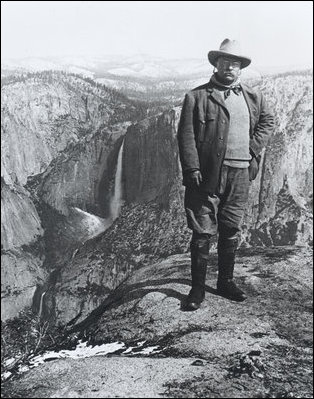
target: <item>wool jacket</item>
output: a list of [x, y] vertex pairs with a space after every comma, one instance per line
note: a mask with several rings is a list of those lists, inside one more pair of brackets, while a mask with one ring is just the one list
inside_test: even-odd
[[[184, 100], [179, 123], [177, 136], [179, 147], [179, 152], [183, 176], [183, 184], [188, 185], [186, 176], [191, 172], [200, 169], [203, 180], [199, 188], [202, 191], [213, 194], [217, 193], [220, 177], [220, 173], [226, 150], [227, 144], [230, 116], [225, 104], [223, 93], [217, 89], [211, 82], [198, 87], [187, 93]], [[274, 118], [272, 113], [265, 101], [265, 99], [261, 92], [241, 83], [242, 92], [247, 104], [250, 116], [249, 145], [252, 158], [251, 165], [258, 166], [261, 157], [261, 153], [274, 129]], [[256, 168], [255, 178], [259, 167]]]

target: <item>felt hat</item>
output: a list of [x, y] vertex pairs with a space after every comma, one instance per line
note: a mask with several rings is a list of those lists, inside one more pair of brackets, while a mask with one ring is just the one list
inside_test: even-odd
[[241, 54], [241, 51], [239, 43], [235, 40], [225, 39], [221, 44], [219, 50], [215, 51], [209, 51], [208, 54], [208, 59], [211, 64], [216, 67], [216, 64], [218, 57], [222, 56], [235, 58], [235, 59], [240, 61], [241, 63], [241, 69], [246, 67], [251, 63], [251, 59]]

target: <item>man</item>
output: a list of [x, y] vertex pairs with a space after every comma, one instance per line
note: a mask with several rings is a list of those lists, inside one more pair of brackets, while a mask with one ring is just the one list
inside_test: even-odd
[[209, 256], [210, 238], [218, 232], [218, 273], [217, 290], [219, 294], [232, 300], [241, 301], [246, 300], [246, 294], [234, 283], [233, 276], [236, 253], [243, 214], [247, 204], [250, 181], [256, 178], [262, 150], [273, 130], [274, 120], [262, 94], [240, 82], [241, 70], [250, 64], [250, 58], [242, 55], [237, 41], [224, 39], [218, 51], [209, 51], [208, 56], [209, 61], [216, 69], [208, 83], [194, 89], [186, 94], [181, 114], [178, 131], [178, 143], [183, 175], [183, 183], [186, 187], [185, 196], [185, 204], [188, 226], [193, 232], [190, 246], [191, 252], [191, 265], [192, 287], [187, 299], [186, 310], [197, 310], [205, 296], [205, 283], [207, 263]]

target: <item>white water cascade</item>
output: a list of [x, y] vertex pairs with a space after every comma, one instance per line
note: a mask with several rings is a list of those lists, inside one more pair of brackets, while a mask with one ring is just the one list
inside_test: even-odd
[[85, 211], [77, 207], [71, 207], [71, 213], [69, 219], [70, 226], [75, 234], [76, 238], [83, 243], [87, 240], [92, 238], [98, 235], [104, 231], [109, 227], [110, 223], [105, 219], [92, 214]]
[[123, 141], [120, 148], [117, 161], [117, 166], [115, 175], [114, 192], [112, 198], [111, 196], [110, 205], [110, 218], [113, 222], [119, 215], [122, 204], [123, 191], [122, 188], [122, 165], [123, 155], [124, 139]]

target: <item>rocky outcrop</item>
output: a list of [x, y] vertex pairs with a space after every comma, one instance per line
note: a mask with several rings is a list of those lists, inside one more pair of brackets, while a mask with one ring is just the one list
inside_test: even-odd
[[[210, 398], [285, 397], [311, 397], [313, 384], [312, 356], [313, 352], [312, 283], [312, 251], [308, 248], [275, 247], [271, 248], [240, 250], [236, 270], [237, 281], [248, 294], [248, 299], [240, 304], [217, 295], [215, 287], [217, 276], [217, 258], [215, 254], [210, 254], [205, 299], [197, 312], [185, 312], [183, 306], [190, 282], [190, 263], [188, 254], [174, 255], [136, 270], [131, 277], [114, 292], [81, 324], [70, 330], [54, 351], [37, 357], [37, 366], [17, 378], [9, 380], [3, 387], [4, 397], [112, 397], [156, 398], [160, 397], [181, 398], [206, 397]], [[47, 360], [44, 364], [39, 364], [39, 358]]]

